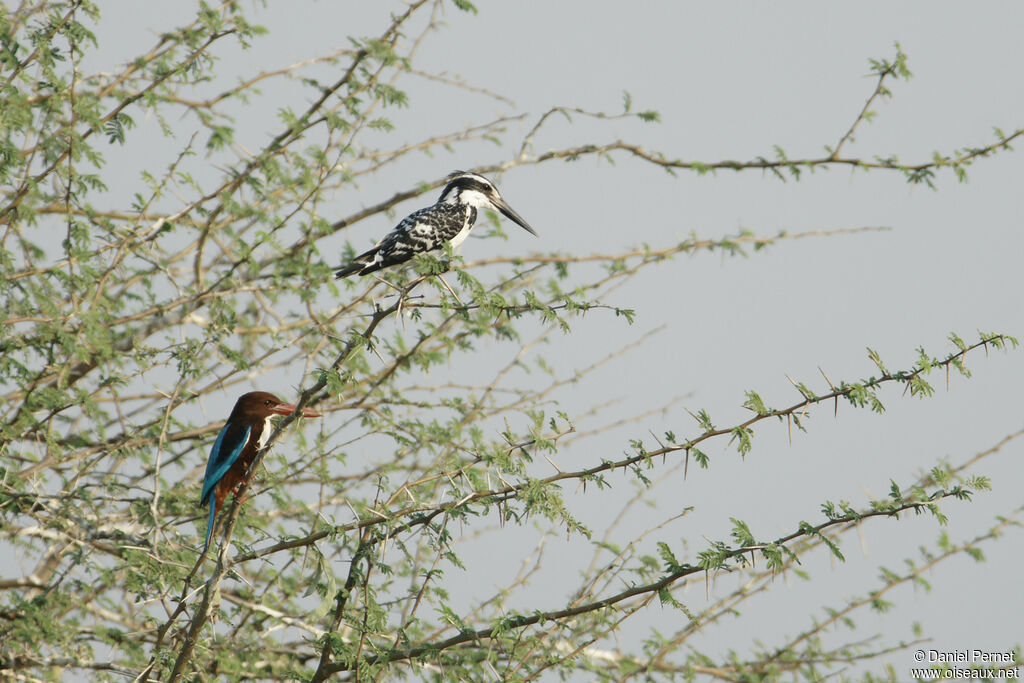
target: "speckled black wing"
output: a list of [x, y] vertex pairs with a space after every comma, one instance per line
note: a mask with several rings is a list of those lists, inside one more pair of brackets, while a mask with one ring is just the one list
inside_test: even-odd
[[472, 207], [446, 203], [440, 203], [416, 211], [405, 218], [371, 249], [355, 258], [352, 263], [336, 272], [336, 278], [343, 278], [355, 273], [365, 275], [387, 267], [404, 263], [417, 254], [424, 253], [440, 248], [459, 233], [469, 220], [470, 224], [475, 217], [476, 210]]

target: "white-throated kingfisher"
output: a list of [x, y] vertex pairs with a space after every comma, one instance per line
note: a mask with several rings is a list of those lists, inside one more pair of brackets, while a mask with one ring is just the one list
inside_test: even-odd
[[[264, 447], [271, 434], [271, 418], [276, 415], [291, 415], [296, 409], [296, 405], [285, 403], [271, 393], [258, 391], [244, 394], [237, 401], [225, 425], [220, 432], [211, 450], [205, 473], [200, 505], [209, 504], [209, 518], [203, 552], [208, 548], [217, 514], [229, 492], [238, 493], [258, 452]], [[320, 413], [308, 408], [302, 408], [300, 415], [307, 417], [320, 417]]]

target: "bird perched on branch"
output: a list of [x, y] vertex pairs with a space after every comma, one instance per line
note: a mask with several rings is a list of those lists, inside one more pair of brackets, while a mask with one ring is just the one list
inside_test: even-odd
[[489, 209], [499, 212], [532, 234], [537, 235], [524, 219], [505, 202], [491, 181], [478, 174], [457, 170], [448, 176], [447, 183], [435, 205], [420, 209], [407, 216], [371, 249], [355, 257], [352, 262], [336, 272], [336, 278], [341, 279], [353, 274], [365, 275], [393, 265], [404, 263], [417, 254], [441, 249], [447, 242], [454, 249], [464, 241], [473, 227], [480, 209]]
[[[222, 509], [224, 501], [229, 492], [237, 494], [247, 477], [249, 469], [257, 454], [265, 445], [271, 434], [271, 418], [276, 415], [291, 415], [296, 409], [296, 405], [285, 403], [271, 393], [257, 391], [244, 394], [237, 401], [225, 425], [220, 432], [211, 450], [205, 473], [200, 505], [209, 504], [209, 520], [203, 552], [208, 548], [218, 510]], [[320, 413], [308, 408], [303, 408], [300, 414], [306, 417], [320, 417]]]

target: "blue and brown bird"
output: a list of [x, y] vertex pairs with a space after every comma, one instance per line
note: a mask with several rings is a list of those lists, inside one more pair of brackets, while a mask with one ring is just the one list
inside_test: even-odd
[[[218, 510], [222, 509], [224, 501], [229, 493], [238, 493], [258, 452], [264, 447], [271, 434], [271, 418], [276, 415], [289, 415], [296, 411], [296, 406], [282, 401], [273, 394], [258, 391], [244, 394], [237, 401], [225, 425], [220, 432], [211, 450], [205, 473], [200, 505], [209, 504], [209, 520], [203, 552], [208, 548]], [[308, 408], [302, 408], [300, 415], [307, 417], [320, 417], [320, 413]]]
[[522, 217], [505, 202], [492, 182], [478, 174], [456, 170], [447, 177], [447, 182], [437, 202], [431, 206], [420, 209], [407, 216], [371, 249], [355, 257], [351, 263], [336, 271], [336, 278], [341, 279], [353, 274], [366, 275], [390, 266], [404, 263], [417, 254], [439, 250], [449, 243], [453, 250], [464, 241], [474, 226], [479, 210], [488, 209], [501, 213], [535, 236], [538, 235]]

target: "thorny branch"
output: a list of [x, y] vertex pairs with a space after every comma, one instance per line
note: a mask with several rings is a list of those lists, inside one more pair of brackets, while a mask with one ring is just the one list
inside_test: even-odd
[[[590, 112], [557, 106], [535, 117], [519, 111], [383, 149], [362, 145], [362, 136], [401, 76], [411, 75], [511, 105], [502, 95], [410, 66], [416, 49], [437, 25], [442, 2], [421, 0], [407, 4], [375, 40], [243, 79], [211, 96], [192, 95], [226, 37], [246, 33], [234, 3], [223, 3], [201, 19], [159, 37], [154, 46], [112, 74], [77, 74], [83, 52], [70, 41], [71, 78], [67, 93], [23, 91], [42, 128], [24, 132], [17, 169], [0, 206], [9, 308], [0, 353], [21, 365], [4, 386], [0, 421], [0, 512], [14, 520], [0, 534], [7, 543], [40, 552], [30, 572], [0, 582], [12, 599], [0, 613], [0, 669], [59, 667], [134, 675], [137, 668], [109, 662], [4, 650], [10, 636], [48, 608], [75, 647], [93, 642], [136, 656], [138, 679], [184, 677], [204, 655], [202, 635], [222, 597], [234, 607], [228, 640], [242, 642], [253, 622], [288, 635], [240, 667], [248, 677], [289, 675], [309, 662], [314, 679], [486, 641], [503, 648], [511, 671], [525, 672], [531, 655], [551, 656], [531, 677], [566, 659], [607, 656], [593, 645], [653, 599], [706, 573], [699, 564], [671, 568], [656, 580], [615, 591], [635, 546], [624, 548], [607, 570], [592, 571], [567, 608], [510, 616], [491, 628], [475, 628], [504, 603], [502, 590], [462, 614], [465, 624], [425, 622], [448, 555], [448, 526], [495, 512], [503, 525], [534, 489], [572, 480], [584, 486], [608, 472], [644, 467], [659, 455], [688, 457], [709, 438], [733, 438], [764, 418], [799, 420], [812, 405], [855, 397], [889, 382], [913, 384], [926, 366], [832, 389], [782, 409], [764, 411], [727, 429], [706, 429], [689, 440], [574, 470], [563, 469], [542, 450], [607, 428], [579, 431], [572, 422], [524, 436], [508, 428], [492, 443], [472, 433], [481, 425], [549, 405], [553, 391], [591, 371], [551, 376], [542, 387], [515, 387], [510, 378], [570, 313], [611, 308], [601, 301], [620, 283], [649, 265], [694, 250], [756, 248], [811, 234], [748, 235], [608, 254], [484, 258], [464, 264], [459, 276], [504, 264], [515, 270], [462, 305], [449, 298], [405, 297], [366, 312], [380, 285], [344, 290], [343, 301], [321, 311], [308, 294], [328, 281], [333, 257], [319, 251], [338, 232], [443, 184], [444, 175], [355, 205], [339, 218], [321, 216], [321, 201], [413, 155], [482, 140], [509, 140], [516, 125], [527, 127], [509, 157], [472, 168], [486, 174], [563, 159], [626, 154], [669, 171], [762, 170], [777, 173], [840, 165], [899, 171], [914, 183], [1004, 149], [1024, 131], [999, 136], [994, 144], [906, 166], [893, 157], [866, 159], [840, 155], [893, 73], [885, 68], [859, 115], [826, 158], [702, 162], [680, 159], [624, 141], [553, 148], [534, 155], [535, 140], [556, 118], [647, 119], [648, 114]], [[197, 587], [192, 578], [208, 564], [189, 545], [195, 456], [220, 426], [215, 420], [194, 427], [177, 409], [294, 368], [314, 377], [297, 402], [349, 416], [317, 445], [294, 456], [287, 487], [265, 484], [275, 509], [257, 509], [261, 521], [287, 520], [291, 526], [268, 546], [227, 556], [242, 509], [237, 497], [222, 516], [223, 540], [211, 574]], [[174, 161], [127, 208], [94, 206], [75, 194], [86, 173], [77, 155], [134, 109], [170, 105], [211, 131], [230, 123], [227, 105], [274, 78], [303, 79], [307, 67], [348, 59], [339, 77], [314, 88], [305, 108], [253, 153], [237, 142], [224, 172], [208, 184], [191, 177], [198, 133], [188, 135]], [[485, 336], [519, 343], [519, 351], [480, 384], [409, 381], [399, 393], [393, 383], [417, 363], [467, 350]], [[78, 1], [40, 22], [32, 51], [4, 53], [2, 90], [46, 81], [30, 73], [49, 55], [41, 47], [74, 27]], [[373, 633], [369, 610], [387, 570], [377, 563], [395, 546], [414, 559], [408, 594], [386, 596], [402, 616], [394, 632]], [[332, 561], [349, 563], [344, 583], [325, 593], [324, 619], [306, 610], [293, 552], [323, 553], [327, 574]], [[513, 298], [559, 267], [579, 263], [609, 265], [609, 272], [577, 287], [592, 298], [553, 292], [527, 304]], [[856, 523], [848, 514], [768, 543], [731, 548], [720, 559], [737, 562], [772, 545], [788, 546], [795, 557], [822, 543], [824, 529], [845, 532]], [[545, 621], [609, 612], [613, 604], [619, 613], [591, 630], [576, 624], [572, 641], [552, 634], [528, 644], [527, 628]], [[330, 468], [352, 443], [389, 437], [394, 460]], [[86, 226], [92, 240], [78, 248], [32, 245], [32, 231], [60, 220], [71, 245], [76, 222]], [[445, 443], [431, 444], [409, 413], [452, 411]], [[532, 314], [555, 317], [531, 342], [520, 342], [510, 322]], [[535, 455], [546, 457], [556, 473], [536, 479], [504, 462]], [[11, 37], [48, 6], [23, 2], [9, 14]], [[855, 521], [928, 506], [956, 492], [860, 514]], [[994, 335], [929, 367], [956, 368], [971, 349], [1008, 340]], [[253, 476], [279, 438], [296, 419], [284, 417], [249, 472]], [[407, 19], [423, 7], [434, 7], [427, 27], [415, 36]], [[507, 588], [523, 585], [540, 567], [540, 548]], [[124, 612], [109, 609], [112, 586], [123, 591]], [[330, 510], [350, 508], [352, 523], [334, 524]], [[723, 612], [751, 593], [747, 591], [717, 603]], [[729, 677], [729, 667], [687, 668]], [[389, 318], [401, 318], [391, 337], [380, 326]], [[371, 504], [359, 497], [372, 481], [377, 493]], [[648, 665], [669, 672], [664, 651]], [[796, 648], [817, 632], [812, 628], [786, 646]], [[163, 474], [181, 469], [183, 482], [168, 483]], [[85, 100], [97, 103], [94, 116], [78, 109]], [[228, 576], [240, 577], [239, 589], [223, 589]], [[370, 370], [365, 349], [384, 362]], [[347, 626], [358, 629], [357, 645], [347, 641]], [[345, 432], [363, 421], [368, 425], [357, 437]], [[316, 503], [300, 498], [315, 485]]]

